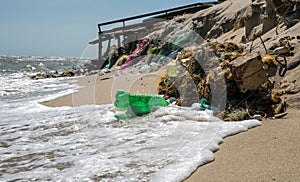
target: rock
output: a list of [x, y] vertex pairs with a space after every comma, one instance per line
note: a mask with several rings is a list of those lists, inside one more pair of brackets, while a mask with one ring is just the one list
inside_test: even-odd
[[261, 56], [256, 54], [257, 53], [250, 53], [245, 56], [241, 57], [240, 57], [231, 62], [230, 64], [232, 68], [232, 71], [234, 75], [234, 79], [238, 86], [241, 92], [244, 93], [249, 90], [255, 90], [262, 84], [268, 81], [268, 77], [267, 73], [263, 68], [264, 64], [261, 60]]

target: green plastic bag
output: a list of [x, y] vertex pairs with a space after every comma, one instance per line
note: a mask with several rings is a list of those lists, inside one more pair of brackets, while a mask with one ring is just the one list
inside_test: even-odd
[[130, 94], [126, 91], [122, 90], [118, 90], [115, 96], [116, 100], [114, 103], [114, 107], [122, 109], [127, 110], [127, 113], [124, 115], [115, 115], [117, 118], [121, 119], [125, 119], [129, 117], [131, 117], [135, 115], [137, 116], [141, 116], [145, 114], [147, 114], [154, 111], [159, 107], [165, 107], [169, 105], [169, 104], [162, 96], [154, 94], [147, 95], [135, 94]]

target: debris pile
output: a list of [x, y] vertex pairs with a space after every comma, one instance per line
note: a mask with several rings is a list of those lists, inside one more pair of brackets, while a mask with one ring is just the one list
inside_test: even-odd
[[[153, 29], [149, 35], [140, 37], [136, 40], [129, 35], [124, 36], [123, 42], [118, 43], [120, 47], [108, 45], [101, 67], [101, 74], [114, 70], [118, 70], [116, 76], [139, 73], [150, 73], [160, 69], [164, 71], [159, 80], [157, 93], [170, 103], [180, 106], [190, 107], [195, 103], [199, 103], [202, 109], [213, 110], [214, 114], [226, 121], [237, 121], [251, 118], [261, 120], [268, 118], [277, 118], [285, 116], [287, 104], [282, 95], [288, 93], [298, 93], [299, 89], [294, 82], [278, 82], [279, 78], [284, 77], [289, 69], [293, 69], [299, 65], [300, 61], [295, 61], [289, 66], [289, 59], [299, 52], [294, 52], [296, 47], [292, 42], [296, 39], [299, 43], [300, 35], [286, 36], [289, 32], [282, 33], [281, 39], [272, 38], [278, 31], [278, 26], [284, 24], [289, 28], [299, 23], [300, 17], [300, 5], [298, 0], [253, 0], [246, 3], [246, 0], [233, 2], [226, 1], [219, 6], [215, 6], [197, 13], [174, 18], [174, 22], [161, 22], [153, 25]], [[70, 76], [75, 75], [79, 72], [65, 71], [61, 73], [41, 75], [34, 78], [45, 77]], [[134, 114], [141, 115], [127, 105], [122, 108], [131, 111], [117, 117], [124, 118]], [[145, 98], [143, 104], [147, 109], [142, 114], [151, 112], [147, 105], [149, 101]], [[271, 46], [270, 43], [275, 40], [279, 40]], [[134, 97], [145, 97], [149, 96], [134, 95]], [[250, 50], [246, 45], [251, 43]], [[264, 50], [258, 50], [263, 45]], [[259, 38], [261, 45], [257, 45]], [[181, 22], [181, 26], [175, 22]], [[266, 42], [269, 44], [267, 49]]]
[[[262, 120], [266, 118], [278, 118], [286, 115], [286, 102], [282, 94], [298, 92], [298, 88], [295, 83], [291, 84], [279, 83], [280, 79], [285, 76], [288, 70], [298, 66], [300, 61], [293, 61], [293, 65], [288, 64], [295, 53], [295, 46], [291, 42], [296, 39], [295, 36], [285, 36], [289, 33], [281, 34], [280, 39], [271, 38], [278, 32], [277, 27], [285, 25], [288, 29], [299, 23], [300, 17], [299, 11], [300, 5], [298, 1], [292, 0], [253, 0], [249, 2], [244, 1], [225, 1], [221, 6], [216, 6], [189, 16], [183, 16], [177, 20], [194, 32], [189, 34], [184, 28], [172, 27], [173, 23], [155, 26], [157, 30], [142, 39], [130, 44], [123, 44], [131, 49], [118, 53], [114, 68], [121, 67], [119, 74], [138, 73], [147, 73], [161, 69], [165, 70], [158, 82], [158, 94], [171, 103], [181, 106], [191, 107], [194, 103], [199, 103], [203, 109], [213, 110], [215, 114], [226, 121], [241, 120], [252, 118]], [[206, 39], [197, 42], [198, 36]], [[261, 44], [257, 47], [257, 42], [260, 38]], [[274, 45], [269, 44], [278, 39]], [[263, 44], [264, 50], [259, 50]], [[162, 37], [163, 41], [157, 41]], [[250, 51], [248, 46], [251, 42]], [[255, 41], [255, 48], [252, 47]], [[112, 62], [107, 59], [107, 63]]]
[[[271, 37], [278, 33], [278, 26], [286, 25], [288, 29], [298, 23], [300, 19], [299, 9], [300, 5], [298, 1], [292, 0], [252, 0], [251, 2], [239, 1], [227, 1], [222, 4], [180, 19], [183, 24], [191, 29], [196, 34], [188, 34], [188, 29], [180, 32], [178, 27], [172, 27], [172, 22], [169, 26], [156, 26], [161, 28], [143, 39], [131, 44], [124, 44], [124, 47], [130, 47], [127, 51], [119, 52], [114, 67], [121, 67], [121, 73], [147, 73], [161, 69], [165, 70], [158, 82], [158, 93], [171, 103], [181, 106], [190, 106], [199, 102], [203, 109], [213, 110], [215, 114], [226, 121], [241, 120], [252, 118], [262, 120], [266, 118], [277, 118], [285, 116], [287, 104], [283, 97], [283, 93], [290, 93], [286, 89], [295, 83], [285, 86], [284, 82], [279, 84], [278, 80], [286, 75], [287, 71], [299, 65], [298, 60], [292, 65], [288, 64], [290, 58], [294, 56], [295, 46], [290, 42], [299, 37], [285, 36], [267, 49], [265, 44], [274, 41]], [[259, 39], [264, 47], [264, 51], [257, 48], [252, 49], [253, 42]], [[197, 35], [206, 39], [196, 43]], [[298, 92], [298, 87], [293, 88], [291, 93]], [[150, 37], [158, 32], [162, 36]], [[160, 37], [168, 37], [162, 41], [157, 41]], [[247, 43], [252, 43], [248, 51]], [[212, 40], [218, 37], [218, 41]], [[107, 60], [106, 64], [112, 62]]]
[[[275, 117], [279, 117], [285, 115], [286, 107], [286, 103], [282, 98], [279, 90], [275, 89], [275, 83], [270, 81], [270, 77], [275, 75], [269, 75], [268, 70], [270, 67], [275, 68], [280, 65], [277, 60], [278, 54], [274, 55], [267, 54], [262, 56], [257, 53], [246, 53], [243, 47], [234, 43], [230, 42], [224, 44], [217, 42], [208, 42], [205, 46], [208, 52], [213, 52], [216, 57], [211, 56], [204, 58], [203, 47], [200, 51], [194, 47], [180, 51], [176, 59], [178, 76], [176, 77], [169, 77], [167, 73], [161, 77], [158, 88], [158, 93], [163, 94], [166, 99], [174, 97], [177, 105], [189, 106], [197, 100], [205, 99], [208, 101], [212, 101], [212, 89], [222, 88], [217, 84], [226, 84], [226, 90], [217, 91], [226, 98], [226, 105], [224, 110], [217, 110], [216, 114], [226, 121], [241, 120], [252, 118], [261, 119]], [[220, 108], [219, 105], [214, 105], [213, 108]], [[196, 61], [195, 57], [202, 58]], [[193, 93], [197, 93], [196, 98]], [[200, 52], [201, 55], [196, 56]], [[283, 40], [281, 40], [280, 47]]]
[[300, 2], [297, 0], [272, 0], [272, 2], [275, 8], [276, 12], [284, 23], [285, 24], [289, 27], [299, 22], [300, 20]]
[[189, 107], [193, 104], [204, 100], [209, 104], [202, 109], [212, 109], [216, 115], [226, 121], [236, 121], [253, 118], [261, 120], [268, 118], [278, 118], [286, 115], [286, 103], [282, 96], [283, 92], [279, 88], [278, 84], [271, 79], [278, 75], [282, 77], [287, 73], [287, 59], [285, 58], [293, 55], [294, 46], [290, 43], [295, 37], [287, 37], [279, 39], [278, 43], [273, 44], [268, 50], [262, 40], [265, 50], [264, 54], [252, 51], [250, 46], [250, 51], [246, 51], [244, 46], [236, 43], [230, 42], [221, 43], [217, 41], [207, 41], [201, 44], [190, 44], [183, 48], [181, 48], [172, 43], [156, 41], [146, 38], [138, 42], [130, 54], [118, 54], [116, 63], [120, 70], [119, 74], [123, 72], [127, 73], [148, 73], [161, 69], [165, 70], [158, 83], [158, 94], [163, 96], [163, 98], [176, 105]]

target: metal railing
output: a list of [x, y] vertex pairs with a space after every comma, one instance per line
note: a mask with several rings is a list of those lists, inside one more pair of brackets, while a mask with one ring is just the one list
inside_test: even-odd
[[101, 26], [109, 25], [117, 23], [123, 23], [123, 28], [125, 25], [126, 27], [125, 22], [133, 20], [135, 20], [148, 17], [161, 15], [162, 16], [168, 16], [169, 14], [173, 14], [177, 12], [188, 11], [189, 9], [198, 8], [196, 7], [202, 8], [206, 8], [214, 5], [220, 3], [217, 1], [213, 1], [215, 2], [208, 2], [198, 3], [182, 6], [178, 7], [154, 12], [140, 15], [130, 17], [116, 20], [106, 22], [98, 24], [99, 33], [101, 33], [103, 32], [101, 28]]

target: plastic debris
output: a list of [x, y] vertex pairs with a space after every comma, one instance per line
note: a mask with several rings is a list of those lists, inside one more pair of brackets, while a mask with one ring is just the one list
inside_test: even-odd
[[[261, 120], [273, 117], [285, 112], [286, 108], [285, 100], [280, 97], [280, 92], [274, 89], [274, 85], [268, 79], [277, 73], [277, 69], [279, 66], [279, 76], [286, 70], [280, 68], [284, 64], [278, 57], [278, 55], [270, 54], [260, 55], [256, 53], [249, 53], [245, 52], [242, 46], [229, 42], [224, 44], [217, 42], [208, 42], [208, 44], [201, 46], [207, 46], [199, 49], [191, 48], [186, 48], [179, 52], [176, 61], [176, 67], [172, 64], [172, 73], [177, 72], [177, 77], [172, 75], [168, 64], [166, 74], [162, 75], [158, 85], [158, 93], [163, 95], [167, 99], [172, 97], [176, 98], [175, 104], [182, 106], [191, 106], [197, 99], [202, 109], [211, 110], [219, 117], [227, 121], [237, 121], [251, 118]], [[220, 95], [225, 94], [227, 99], [225, 109], [221, 110], [219, 105], [212, 106], [210, 102], [212, 98], [212, 89], [219, 88], [215, 86], [218, 82], [225, 84], [226, 91], [216, 90]], [[194, 57], [201, 53], [196, 61]], [[212, 52], [216, 57], [212, 56], [211, 53]], [[220, 82], [223, 78], [224, 82]], [[209, 55], [207, 58], [205, 55]]]
[[119, 119], [124, 119], [135, 116], [141, 116], [149, 113], [154, 111], [160, 107], [165, 107], [169, 105], [169, 101], [168, 103], [162, 96], [154, 94], [147, 95], [137, 94], [130, 94], [126, 91], [122, 90], [117, 90], [117, 92], [115, 96], [116, 100], [115, 99], [114, 106], [117, 108], [121, 109], [126, 110], [126, 114], [118, 114], [114, 115]]
[[206, 109], [210, 109], [211, 108], [210, 104], [211, 105], [210, 101], [209, 101], [206, 99], [202, 98], [199, 102], [202, 108]]

